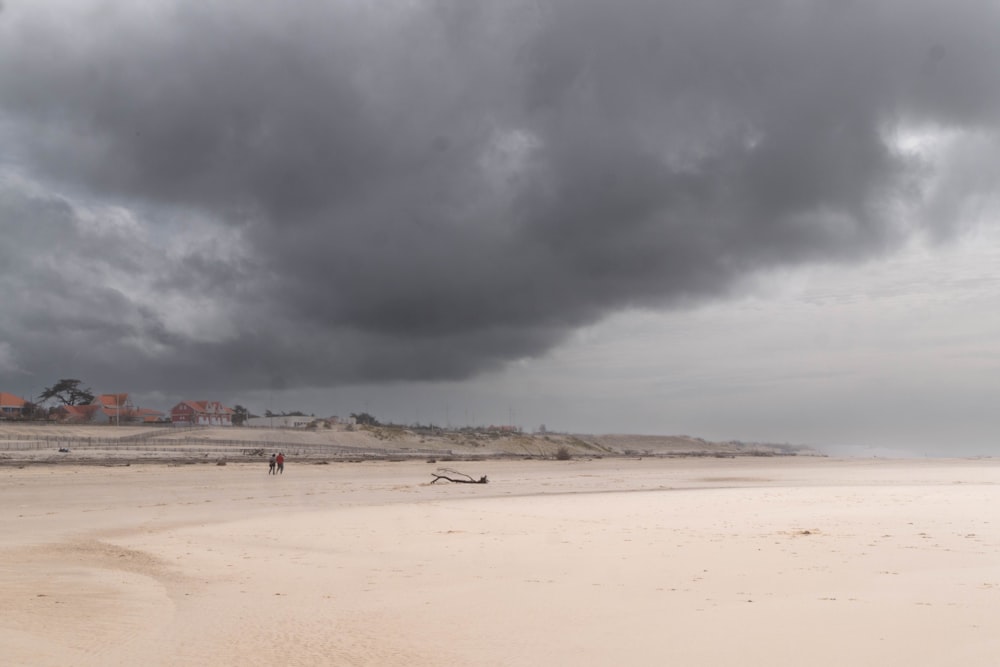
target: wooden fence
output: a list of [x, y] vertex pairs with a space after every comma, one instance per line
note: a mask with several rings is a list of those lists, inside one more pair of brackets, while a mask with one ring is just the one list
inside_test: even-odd
[[451, 450], [438, 450], [422, 448], [401, 448], [397, 449], [361, 447], [328, 443], [295, 443], [276, 441], [253, 441], [230, 439], [187, 438], [184, 446], [171, 441], [159, 442], [147, 437], [135, 438], [131, 437], [113, 438], [47, 436], [8, 438], [0, 442], [0, 451], [35, 451], [51, 449], [94, 450], [122, 452], [129, 451], [150, 454], [174, 454], [228, 456], [244, 456], [250, 458], [266, 457], [268, 453], [282, 451], [286, 456], [315, 458], [320, 457], [342, 458], [347, 457], [370, 458], [383, 458], [389, 456], [431, 457], [452, 455]]

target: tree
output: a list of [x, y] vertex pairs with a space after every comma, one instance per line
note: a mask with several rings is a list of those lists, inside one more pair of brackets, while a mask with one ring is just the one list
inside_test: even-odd
[[362, 425], [379, 426], [380, 424], [378, 420], [372, 415], [366, 412], [360, 413], [351, 413], [350, 416], [355, 420], [357, 424]]
[[89, 388], [80, 388], [81, 381], [77, 379], [61, 379], [51, 387], [46, 387], [39, 397], [40, 402], [48, 401], [54, 398], [60, 401], [62, 405], [80, 405], [89, 404], [94, 401], [95, 396]]
[[273, 412], [270, 410], [266, 410], [265, 417], [274, 417], [297, 416], [306, 416], [303, 412], [299, 411], [289, 411]]
[[241, 405], [236, 405], [233, 409], [232, 422], [234, 426], [242, 426], [249, 417], [249, 410]]
[[22, 419], [31, 420], [37, 420], [44, 419], [47, 415], [46, 409], [36, 403], [27, 401], [22, 408], [21, 413]]

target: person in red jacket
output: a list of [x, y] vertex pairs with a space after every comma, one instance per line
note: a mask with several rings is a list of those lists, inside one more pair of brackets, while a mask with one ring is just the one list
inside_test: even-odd
[[277, 467], [278, 473], [283, 474], [284, 461], [284, 457], [283, 453], [279, 452], [276, 458]]

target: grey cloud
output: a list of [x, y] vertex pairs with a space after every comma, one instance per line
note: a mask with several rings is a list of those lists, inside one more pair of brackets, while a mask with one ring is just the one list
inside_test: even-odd
[[[126, 240], [113, 255], [102, 238], [80, 233], [52, 242], [76, 212], [53, 213], [58, 197], [15, 200], [7, 188], [0, 226], [7, 234], [27, 215], [37, 221], [19, 241], [40, 259], [111, 268], [89, 285], [58, 285], [58, 275], [23, 286], [34, 295], [57, 288], [75, 296], [65, 301], [46, 295], [45, 317], [28, 304], [0, 320], [0, 331], [23, 367], [59, 375], [59, 340], [118, 345], [80, 361], [79, 375], [162, 388], [301, 386], [404, 379], [461, 378], [549, 350], [577, 327], [629, 306], [674, 306], [726, 295], [757, 270], [814, 261], [848, 261], [885, 253], [918, 228], [946, 237], [958, 227], [955, 213], [989, 186], [948, 177], [947, 170], [984, 162], [996, 170], [995, 153], [937, 163], [895, 147], [890, 139], [905, 131], [976, 133], [995, 140], [1000, 99], [995, 2], [874, 2], [601, 2], [553, 0], [485, 6], [458, 2], [387, 3], [373, 9], [328, 2], [234, 10], [224, 2], [164, 3], [147, 15], [131, 7], [101, 5], [103, 14], [66, 7], [67, 14], [33, 11], [34, 3], [11, 3], [0, 19], [0, 132], [16, 157], [8, 163], [52, 191], [131, 210], [149, 235]], [[105, 282], [130, 274], [151, 289], [146, 296]], [[43, 327], [78, 333], [35, 337]], [[232, 247], [201, 247], [201, 236]], [[187, 225], [161, 222], [189, 215]], [[86, 304], [83, 320], [72, 303]]]

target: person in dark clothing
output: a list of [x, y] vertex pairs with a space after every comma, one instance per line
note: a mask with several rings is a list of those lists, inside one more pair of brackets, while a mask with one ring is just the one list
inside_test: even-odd
[[276, 474], [276, 469], [275, 471], [277, 461], [276, 454], [273, 452], [269, 460], [269, 470], [268, 475]]

